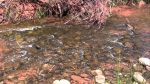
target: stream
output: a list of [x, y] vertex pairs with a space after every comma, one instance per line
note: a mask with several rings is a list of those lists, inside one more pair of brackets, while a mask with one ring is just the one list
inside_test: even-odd
[[[112, 84], [116, 84], [116, 75], [117, 71], [116, 65], [120, 62], [120, 70], [124, 79], [130, 77], [131, 68], [134, 63], [137, 63], [139, 57], [150, 57], [150, 11], [144, 12], [141, 10], [143, 13], [133, 17], [127, 17], [129, 18], [124, 17], [112, 16], [107, 22], [102, 31], [99, 29], [93, 27], [91, 28], [86, 25], [70, 25], [56, 24], [61, 20], [55, 19], [51, 20], [53, 21], [47, 22], [44, 20], [21, 22], [13, 25], [1, 26], [0, 31], [0, 44], [1, 48], [5, 48], [0, 50], [1, 54], [0, 55], [0, 64], [4, 63], [2, 68], [0, 66], [0, 82], [6, 81], [10, 81], [16, 84], [51, 84], [56, 79], [66, 78], [66, 79], [70, 80], [70, 76], [73, 74], [78, 74], [85, 73], [89, 74], [90, 70], [93, 70], [101, 68], [104, 72], [107, 81], [111, 81]], [[127, 19], [131, 22], [129, 23], [125, 20]], [[21, 74], [25, 72], [27, 74]], [[122, 84], [127, 84], [126, 82]]]

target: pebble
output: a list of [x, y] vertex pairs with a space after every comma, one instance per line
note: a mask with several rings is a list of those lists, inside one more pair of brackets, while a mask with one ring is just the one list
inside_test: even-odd
[[96, 70], [93, 70], [92, 73], [96, 73], [95, 79], [96, 83], [103, 84], [105, 83], [105, 77], [100, 69]]
[[56, 80], [52, 83], [55, 84], [70, 84], [70, 82], [69, 81], [65, 79], [60, 79], [62, 80]]
[[105, 76], [101, 75], [97, 75], [96, 77], [95, 75], [95, 80], [96, 82], [101, 84], [105, 83]]
[[53, 80], [53, 84], [60, 84], [60, 80], [55, 80], [54, 82]]
[[138, 84], [138, 82], [133, 82], [133, 84]]
[[10, 75], [6, 78], [11, 79], [12, 79], [16, 76], [14, 75]]
[[144, 65], [149, 66], [150, 66], [150, 59], [149, 58], [141, 57], [140, 59], [139, 57], [139, 62]]
[[142, 75], [143, 74], [139, 72], [135, 72], [133, 76], [135, 80], [136, 81], [140, 83], [145, 84], [146, 82], [146, 81]]

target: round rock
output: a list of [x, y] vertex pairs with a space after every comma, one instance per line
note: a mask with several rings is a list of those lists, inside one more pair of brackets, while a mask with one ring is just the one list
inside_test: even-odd
[[133, 76], [135, 81], [139, 82], [140, 83], [145, 84], [146, 82], [146, 81], [142, 75], [143, 74], [139, 72], [135, 72]]
[[149, 58], [141, 57], [140, 59], [139, 57], [139, 62], [144, 65], [149, 66], [150, 66], [150, 59]]
[[70, 84], [70, 82], [69, 81], [65, 79], [60, 79], [62, 80], [56, 80], [52, 83], [55, 84]]

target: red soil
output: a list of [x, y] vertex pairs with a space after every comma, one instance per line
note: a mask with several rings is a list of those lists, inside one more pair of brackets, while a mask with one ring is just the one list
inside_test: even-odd
[[132, 8], [128, 6], [116, 6], [118, 7], [113, 7], [111, 12], [116, 14], [120, 16], [128, 17], [134, 15], [137, 11]]

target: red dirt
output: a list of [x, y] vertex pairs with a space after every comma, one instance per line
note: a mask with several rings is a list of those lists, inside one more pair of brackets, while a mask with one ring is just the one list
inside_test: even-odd
[[131, 6], [124, 5], [120, 6], [112, 7], [111, 11], [114, 15], [115, 14], [119, 16], [128, 17], [142, 14], [141, 10], [139, 9], [149, 9], [150, 7], [150, 5], [146, 5], [142, 4], [143, 5], [133, 6], [135, 7]]
[[118, 7], [113, 7], [111, 12], [116, 14], [120, 16], [128, 17], [134, 15], [137, 11], [132, 8], [128, 6], [116, 6]]

